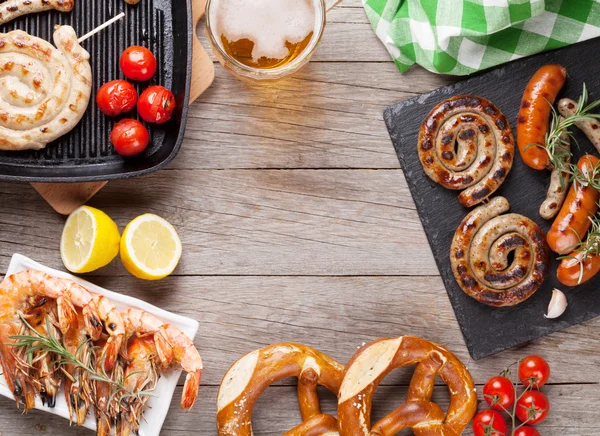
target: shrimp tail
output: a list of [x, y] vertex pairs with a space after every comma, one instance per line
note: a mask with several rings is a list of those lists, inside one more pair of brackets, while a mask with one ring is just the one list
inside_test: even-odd
[[97, 411], [96, 415], [97, 427], [97, 436], [110, 436], [112, 427], [110, 419], [106, 413], [100, 412]]
[[192, 408], [197, 398], [198, 393], [200, 384], [201, 374], [201, 370], [197, 370], [196, 372], [191, 372], [187, 374], [184, 386], [180, 405], [182, 409], [188, 410]]
[[123, 347], [124, 339], [124, 335], [120, 335], [116, 336], [110, 336], [107, 341], [103, 349], [102, 354], [102, 358], [104, 361], [104, 367], [106, 372], [108, 373], [112, 371], [116, 364], [119, 356]]

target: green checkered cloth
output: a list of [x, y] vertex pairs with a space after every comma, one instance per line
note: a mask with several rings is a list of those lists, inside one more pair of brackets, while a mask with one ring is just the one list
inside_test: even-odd
[[466, 75], [526, 56], [576, 43], [600, 35], [600, 0], [363, 0], [363, 5], [377, 35], [383, 42], [402, 73], [416, 63], [433, 72], [456, 75]]

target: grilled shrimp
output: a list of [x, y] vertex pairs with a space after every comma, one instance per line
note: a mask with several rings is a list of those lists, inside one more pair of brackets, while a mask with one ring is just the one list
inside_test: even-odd
[[150, 314], [137, 309], [129, 309], [121, 314], [123, 319], [127, 335], [137, 335], [138, 337], [153, 336], [160, 365], [163, 371], [172, 367], [176, 362], [187, 374], [181, 401], [181, 408], [186, 409], [192, 408], [197, 397], [203, 366], [201, 356], [190, 338], [180, 330], [167, 324], [162, 323], [159, 319]]
[[[92, 403], [92, 389], [90, 377], [88, 372], [69, 364], [64, 367], [66, 375], [64, 390], [71, 422], [81, 426], [85, 421], [88, 412]], [[84, 326], [83, 315], [79, 314], [78, 318], [67, 333], [63, 335], [63, 344], [69, 353], [73, 355], [86, 366], [89, 366], [93, 359], [93, 347], [87, 336]]]
[[124, 326], [120, 314], [111, 301], [107, 298], [93, 294], [75, 282], [65, 279], [66, 290], [65, 294], [69, 296], [74, 305], [82, 308], [85, 330], [93, 341], [97, 341], [101, 336], [104, 327], [108, 333], [109, 337], [103, 349], [102, 358], [105, 362], [105, 371], [111, 371], [115, 364], [122, 346], [125, 334]]
[[[96, 379], [93, 383], [93, 396], [98, 436], [110, 436], [113, 422], [120, 416], [120, 402], [121, 394], [115, 392], [112, 386], [108, 383]], [[123, 382], [124, 378], [123, 360], [119, 359], [111, 371], [106, 374], [117, 383]], [[97, 358], [94, 365], [98, 372], [102, 372], [102, 367], [103, 363], [101, 359]], [[102, 339], [95, 344], [101, 348], [105, 348], [106, 340]]]
[[[136, 337], [130, 341], [127, 351], [130, 362], [127, 366], [125, 372], [125, 390], [130, 393], [135, 394], [142, 392], [150, 392], [154, 390], [157, 384], [159, 377], [159, 372], [157, 362], [158, 358], [155, 343], [152, 337], [148, 336], [144, 337]], [[140, 421], [142, 417], [143, 409], [149, 397], [146, 395], [138, 396], [133, 395], [122, 398], [121, 403], [120, 424], [117, 429], [117, 436], [127, 436], [138, 433]]]
[[[55, 402], [59, 387], [62, 381], [61, 374], [55, 363], [57, 359], [55, 354], [50, 352], [37, 350], [32, 353], [32, 358], [30, 363], [33, 370], [31, 376], [34, 387], [42, 399], [42, 403], [51, 407], [55, 407]], [[55, 300], [50, 300], [40, 307], [36, 307], [22, 314], [27, 323], [31, 327], [42, 336], [53, 337], [60, 340], [61, 334], [58, 327], [56, 304]], [[21, 324], [21, 330], [20, 334], [25, 335], [30, 334], [29, 329], [26, 325]], [[14, 350], [25, 360], [25, 353], [24, 349]]]
[[[64, 284], [60, 280], [38, 271], [26, 270], [5, 278], [0, 284], [0, 360], [8, 386], [13, 393], [18, 407], [23, 404], [26, 410], [34, 406], [35, 400], [35, 383], [41, 380], [33, 375], [36, 369], [29, 365], [20, 351], [13, 346], [16, 341], [10, 337], [25, 333], [23, 324], [20, 317], [45, 306], [49, 299], [56, 301], [58, 323], [70, 323], [76, 316], [76, 312], [69, 299], [64, 296]], [[48, 370], [48, 377], [50, 373], [45, 356], [36, 362], [41, 366], [37, 369], [42, 373]], [[43, 389], [50, 387], [49, 380], [47, 376], [43, 383]], [[44, 319], [39, 328], [46, 328]], [[38, 384], [38, 389], [42, 392], [42, 386]], [[54, 401], [48, 397], [49, 402]]]

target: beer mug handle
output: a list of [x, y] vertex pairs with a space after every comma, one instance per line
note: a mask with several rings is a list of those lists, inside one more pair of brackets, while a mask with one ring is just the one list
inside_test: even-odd
[[341, 0], [325, 0], [326, 8], [326, 12], [329, 12], [335, 7], [343, 1]]

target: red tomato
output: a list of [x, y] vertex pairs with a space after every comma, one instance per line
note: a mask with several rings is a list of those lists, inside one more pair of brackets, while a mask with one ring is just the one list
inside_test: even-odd
[[150, 50], [144, 47], [138, 46], [131, 46], [122, 53], [120, 60], [121, 69], [126, 77], [132, 80], [139, 81], [147, 81], [151, 79], [156, 72], [157, 67], [157, 63], [156, 59]]
[[161, 86], [151, 86], [142, 93], [138, 101], [138, 111], [141, 117], [147, 122], [161, 124], [165, 123], [171, 119], [174, 110], [176, 106], [175, 98], [172, 92]]
[[138, 121], [133, 119], [123, 119], [116, 124], [113, 129], [111, 135], [111, 140], [117, 152], [124, 156], [132, 156], [140, 153], [146, 149], [150, 139], [148, 131], [144, 125]]
[[541, 436], [540, 434], [535, 428], [527, 426], [524, 426], [519, 428], [514, 432], [514, 436]]
[[508, 431], [506, 422], [502, 414], [495, 410], [485, 410], [476, 415], [472, 425], [473, 431], [475, 436], [506, 436]]
[[513, 406], [515, 399], [515, 391], [513, 383], [508, 378], [501, 376], [497, 376], [492, 378], [484, 385], [483, 392], [486, 402], [493, 408], [499, 410], [508, 410]]
[[137, 92], [132, 84], [124, 80], [114, 80], [103, 85], [99, 90], [96, 98], [98, 106], [103, 113], [109, 116], [114, 117], [130, 111], [134, 108], [137, 102]]
[[543, 393], [533, 390], [523, 393], [517, 402], [516, 411], [516, 415], [521, 422], [532, 425], [542, 422], [548, 415], [550, 406], [547, 398]]
[[550, 367], [546, 360], [539, 356], [531, 355], [522, 360], [519, 366], [519, 378], [525, 387], [533, 383], [533, 387], [537, 389], [545, 384], [548, 380], [550, 376]]

